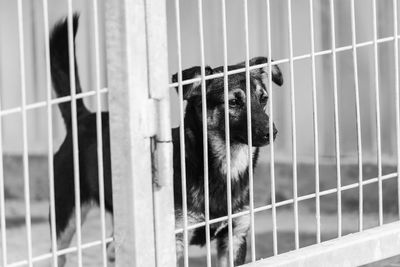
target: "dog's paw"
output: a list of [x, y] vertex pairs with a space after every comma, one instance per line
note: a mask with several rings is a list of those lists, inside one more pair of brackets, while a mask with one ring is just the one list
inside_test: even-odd
[[115, 246], [114, 242], [110, 242], [112, 243], [107, 244], [107, 253], [108, 261], [112, 263], [115, 262]]

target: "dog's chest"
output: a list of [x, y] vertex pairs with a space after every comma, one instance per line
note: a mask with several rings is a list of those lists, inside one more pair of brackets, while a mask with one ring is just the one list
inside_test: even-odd
[[[214, 157], [209, 162], [210, 164], [208, 181], [209, 189], [208, 197], [209, 199], [209, 206], [211, 214], [217, 217], [226, 215], [227, 209], [227, 187], [228, 173], [227, 169], [228, 163], [226, 159], [226, 151], [218, 155], [214, 149], [213, 153]], [[230, 161], [230, 169], [231, 191], [232, 207], [234, 211], [242, 208], [242, 206], [247, 204], [248, 196], [248, 177], [249, 155], [249, 150], [247, 145], [242, 145], [239, 147], [232, 146]], [[188, 188], [188, 198], [190, 201], [190, 206], [199, 212], [204, 212], [205, 196], [204, 187], [202, 182], [200, 186], [197, 182]], [[203, 172], [197, 177], [197, 181], [203, 181]], [[223, 152], [221, 150], [217, 152]]]
[[226, 149], [225, 142], [221, 140], [213, 140], [211, 145], [212, 151], [215, 157], [213, 163], [215, 168], [219, 171], [220, 175], [224, 176], [228, 176], [228, 165], [230, 165], [230, 176], [231, 180], [238, 180], [244, 172], [246, 172], [248, 168], [250, 159], [249, 156], [253, 154], [253, 147], [249, 152], [249, 146], [244, 144], [238, 144], [230, 146], [230, 151], [229, 164], [228, 162], [227, 153]]
[[[246, 171], [249, 165], [249, 150], [248, 146], [242, 146], [244, 147], [237, 148], [233, 148], [233, 151], [231, 151], [230, 166], [230, 170], [231, 179], [236, 180]], [[224, 161], [221, 166], [221, 172], [227, 176], [228, 164], [226, 157], [225, 157]]]

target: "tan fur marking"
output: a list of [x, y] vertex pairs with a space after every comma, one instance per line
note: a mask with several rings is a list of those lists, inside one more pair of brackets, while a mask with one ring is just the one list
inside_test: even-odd
[[[67, 225], [67, 226], [63, 232], [58, 236], [57, 241], [57, 249], [60, 250], [64, 249], [69, 247], [71, 241], [76, 231], [76, 221], [75, 210], [74, 210]], [[81, 224], [83, 224], [92, 206], [91, 204], [86, 204], [81, 206]], [[67, 256], [63, 255], [58, 257], [58, 263], [59, 267], [63, 267], [65, 265], [66, 261], [66, 257]]]
[[[235, 226], [233, 230], [232, 242], [233, 244], [233, 255], [236, 255], [244, 237], [246, 237], [247, 234], [249, 229], [250, 223], [250, 217], [249, 215], [245, 215], [237, 218], [234, 218], [233, 221]], [[228, 267], [229, 265], [229, 248], [227, 249], [222, 251], [218, 251], [218, 260], [217, 258], [218, 263], [217, 267]], [[225, 243], [228, 244], [229, 240], [228, 236], [224, 240]], [[247, 211], [248, 207], [247, 206], [242, 209]]]
[[[184, 246], [183, 233], [181, 233], [176, 235], [176, 250], [177, 260], [178, 260], [183, 256]], [[204, 221], [204, 216], [201, 214], [199, 214], [188, 211], [187, 214], [187, 222], [188, 226]], [[182, 229], [184, 224], [182, 211], [180, 210], [176, 210], [175, 213], [175, 229]], [[188, 232], [188, 246], [190, 243], [190, 241], [193, 235], [193, 230], [189, 231]]]
[[[231, 160], [230, 165], [231, 175], [231, 179], [234, 180], [238, 179], [241, 174], [247, 169], [249, 161], [249, 152], [248, 145], [244, 144], [231, 145]], [[212, 148], [220, 163], [219, 167], [221, 172], [226, 175], [227, 171], [226, 152], [226, 146], [225, 141], [221, 140], [218, 136], [210, 134]], [[254, 153], [254, 148], [252, 150]]]

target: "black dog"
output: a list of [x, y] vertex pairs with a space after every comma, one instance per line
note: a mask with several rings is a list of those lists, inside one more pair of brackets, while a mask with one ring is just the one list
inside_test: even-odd
[[[226, 165], [224, 99], [224, 82], [222, 77], [206, 81], [209, 170], [210, 215], [211, 219], [227, 215], [226, 182]], [[202, 130], [202, 117], [201, 82], [183, 86], [184, 98], [187, 102], [185, 121], [186, 177], [188, 217], [189, 224], [204, 221], [203, 139]], [[248, 164], [246, 86], [246, 73], [229, 75], [229, 108], [232, 196], [232, 209], [234, 213], [248, 209]], [[56, 231], [59, 250], [68, 247], [75, 230], [75, 210], [71, 109], [71, 103], [63, 103], [59, 105], [66, 126], [67, 134], [63, 143], [54, 157], [56, 220]], [[99, 202], [97, 155], [96, 119], [95, 114], [88, 111], [81, 98], [76, 101], [78, 121], [80, 191], [82, 210], [82, 223], [91, 205]], [[256, 164], [259, 147], [267, 145], [269, 141], [269, 118], [265, 113], [268, 97], [266, 87], [267, 69], [261, 68], [250, 71], [253, 159], [253, 163]], [[56, 25], [52, 31], [50, 43], [51, 53], [51, 67], [54, 90], [59, 97], [70, 95], [70, 87], [67, 23], [65, 19]], [[102, 119], [104, 179], [105, 187], [105, 203], [107, 211], [113, 213], [108, 112], [102, 112]], [[179, 127], [172, 130], [174, 149], [174, 187], [176, 227], [183, 227], [179, 132]], [[235, 265], [243, 264], [246, 256], [246, 237], [249, 227], [249, 215], [233, 219], [233, 240]], [[219, 266], [228, 266], [228, 239], [227, 223], [211, 224], [211, 238], [217, 240]], [[190, 244], [205, 245], [205, 230], [203, 226], [190, 233]], [[183, 80], [199, 77], [201, 72], [200, 67], [193, 67], [182, 72]], [[272, 81], [281, 86], [283, 81], [279, 68], [275, 66], [272, 69]], [[176, 244], [178, 256], [182, 254], [183, 249], [182, 234], [176, 236]], [[259, 57], [251, 59], [250, 66], [268, 62], [267, 58]], [[206, 75], [222, 72], [224, 67], [214, 68], [206, 67]], [[76, 64], [76, 93], [82, 92], [79, 80]], [[245, 63], [229, 66], [229, 70], [245, 67]], [[74, 15], [74, 36], [78, 26], [78, 17]], [[65, 265], [65, 256], [60, 256], [59, 266]], [[177, 82], [177, 73], [172, 79]], [[274, 126], [274, 139], [277, 132]]]

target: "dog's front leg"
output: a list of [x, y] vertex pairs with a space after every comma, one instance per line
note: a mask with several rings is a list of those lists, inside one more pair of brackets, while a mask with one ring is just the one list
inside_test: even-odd
[[[246, 215], [241, 217], [235, 218], [233, 221], [233, 237], [232, 235], [234, 265], [237, 266], [241, 265], [245, 263], [247, 247], [247, 243], [246, 238], [249, 228], [249, 217], [250, 216]], [[217, 239], [218, 261], [218, 267], [230, 267], [229, 262], [229, 243], [228, 230], [225, 235]]]
[[[245, 262], [247, 247], [246, 236], [244, 235], [233, 235], [233, 241], [232, 239], [233, 245], [233, 250], [234, 266], [238, 266], [244, 264]], [[218, 260], [218, 267], [230, 267], [229, 262], [229, 240], [227, 235], [226, 237], [222, 239], [218, 239], [217, 243], [218, 255], [217, 254]]]

